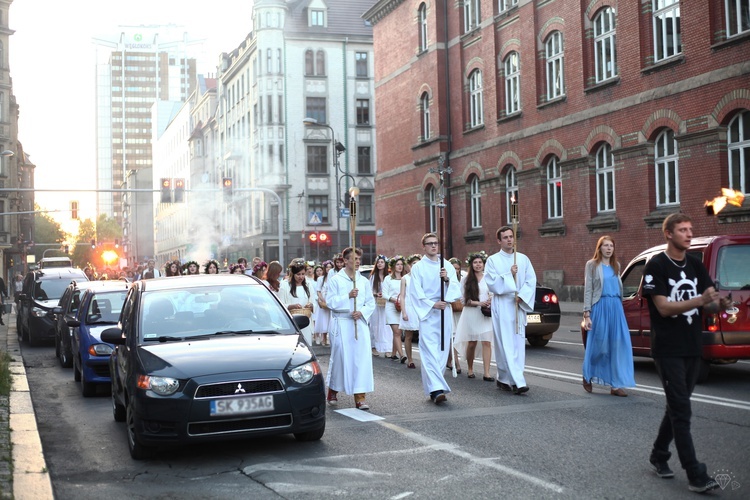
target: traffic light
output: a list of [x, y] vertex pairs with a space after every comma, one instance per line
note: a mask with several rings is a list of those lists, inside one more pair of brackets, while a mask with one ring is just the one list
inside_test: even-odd
[[67, 245], [64, 245], [63, 250], [64, 248], [64, 252], [67, 256], [69, 253], [69, 245], [65, 244]]
[[184, 203], [185, 186], [185, 178], [174, 178], [174, 203]]
[[325, 233], [319, 233], [318, 238], [319, 245], [331, 246], [332, 242], [330, 237], [327, 233], [323, 232]]
[[172, 203], [172, 180], [169, 178], [161, 178], [160, 192], [161, 194], [160, 199], [161, 203]]
[[71, 212], [71, 218], [74, 219], [78, 219], [78, 201], [72, 201], [70, 202]]
[[95, 239], [91, 239], [90, 243], [92, 248], [92, 249], [96, 249], [96, 241]]
[[227, 202], [231, 201], [233, 193], [233, 179], [230, 177], [224, 177], [222, 181], [222, 186], [224, 198], [224, 201]]
[[119, 239], [115, 239], [114, 241], [114, 245], [116, 249], [119, 249], [119, 244], [120, 246]]
[[316, 233], [312, 233], [309, 235], [309, 239], [311, 246], [318, 244], [319, 239], [318, 236], [320, 236]]

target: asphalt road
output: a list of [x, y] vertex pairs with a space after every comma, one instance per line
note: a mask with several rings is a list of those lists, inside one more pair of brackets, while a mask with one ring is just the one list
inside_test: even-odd
[[[57, 499], [159, 499], [250, 498], [328, 499], [333, 497], [384, 498], [639, 498], [678, 499], [688, 494], [686, 477], [675, 455], [670, 463], [677, 476], [672, 480], [658, 479], [651, 471], [647, 460], [664, 408], [664, 398], [651, 360], [635, 358], [637, 386], [626, 399], [610, 396], [608, 388], [595, 386], [594, 394], [584, 393], [579, 380], [583, 351], [577, 327], [578, 317], [563, 317], [563, 325], [546, 348], [527, 348], [527, 380], [531, 389], [525, 397], [503, 392], [481, 378], [481, 362], [475, 368], [478, 378], [468, 380], [464, 363], [462, 375], [449, 380], [453, 390], [447, 403], [437, 408], [423, 395], [419, 370], [408, 370], [396, 360], [374, 359], [376, 392], [368, 396], [371, 413], [354, 410], [352, 397], [342, 396], [337, 411], [328, 410], [326, 434], [320, 442], [300, 443], [290, 436], [163, 450], [152, 461], [132, 461], [127, 450], [125, 426], [113, 420], [107, 386], [101, 388], [99, 397], [83, 398], [70, 370], [59, 367], [52, 346], [22, 349], [45, 455]], [[715, 495], [730, 499], [750, 497], [750, 362], [715, 368], [708, 382], [698, 387], [693, 398], [693, 434], [698, 455], [712, 473], [724, 474], [730, 480]], [[319, 351], [321, 362], [327, 368], [328, 349]]]

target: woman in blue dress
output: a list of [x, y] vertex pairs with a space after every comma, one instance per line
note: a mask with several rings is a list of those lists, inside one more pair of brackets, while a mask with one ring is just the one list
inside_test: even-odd
[[619, 274], [619, 263], [616, 258], [614, 240], [609, 236], [602, 236], [598, 241], [593, 258], [586, 263], [585, 272], [584, 311], [584, 328], [588, 331], [588, 335], [583, 366], [583, 387], [588, 393], [593, 391], [592, 383], [611, 386], [611, 394], [615, 396], [627, 397], [623, 387], [635, 387], [633, 358], [630, 336], [622, 304], [622, 284]]

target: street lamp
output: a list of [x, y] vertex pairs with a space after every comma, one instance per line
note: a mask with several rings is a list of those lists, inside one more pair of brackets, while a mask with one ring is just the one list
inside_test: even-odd
[[351, 179], [353, 184], [356, 184], [354, 177], [348, 173], [341, 170], [339, 162], [339, 156], [346, 151], [344, 145], [335, 140], [335, 132], [331, 126], [323, 123], [319, 123], [317, 119], [310, 117], [303, 118], [303, 125], [315, 127], [326, 127], [331, 131], [332, 153], [332, 164], [335, 170], [336, 186], [336, 204], [337, 204], [335, 216], [337, 220], [337, 235], [336, 242], [339, 252], [341, 248], [340, 225], [340, 209], [345, 208], [346, 205], [341, 198], [341, 192], [340, 185], [341, 179], [346, 177]]

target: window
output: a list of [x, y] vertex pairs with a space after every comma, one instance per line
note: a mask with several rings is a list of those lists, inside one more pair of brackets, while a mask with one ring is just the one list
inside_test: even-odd
[[653, 0], [654, 43], [655, 52], [654, 56], [656, 62], [676, 55], [682, 52], [681, 43], [680, 8], [679, 0]]
[[368, 77], [368, 69], [367, 52], [356, 52], [355, 57], [356, 73], [356, 77], [360, 78], [361, 77]]
[[327, 174], [327, 146], [309, 145], [307, 148], [307, 174]]
[[359, 194], [358, 212], [359, 222], [364, 223], [372, 223], [374, 219], [373, 218], [373, 195], [369, 194]]
[[726, 4], [727, 36], [731, 37], [745, 32], [750, 31], [750, 0], [725, 0]]
[[305, 53], [305, 75], [310, 76], [314, 75], [314, 55], [312, 50], [307, 50]]
[[513, 222], [511, 218], [511, 205], [513, 202], [518, 203], [519, 200], [518, 195], [518, 183], [516, 173], [516, 169], [510, 165], [506, 174], [506, 221], [509, 225]]
[[325, 26], [325, 11], [321, 10], [311, 9], [310, 14], [310, 26], [321, 26], [321, 27]]
[[322, 224], [329, 224], [329, 201], [327, 195], [308, 195], [308, 212], [317, 212], [321, 214], [321, 220]]
[[306, 97], [306, 117], [310, 117], [316, 119], [319, 124], [323, 124], [327, 123], [326, 116], [326, 98], [320, 97]]
[[278, 99], [278, 122], [283, 124], [284, 122], [284, 113], [283, 100], [283, 96], [279, 94]]
[[481, 72], [477, 69], [472, 72], [469, 77], [470, 103], [469, 115], [470, 121], [470, 128], [474, 128], [483, 124], [483, 107], [482, 84], [482, 77]]
[[471, 196], [470, 194], [471, 202], [471, 229], [482, 228], [481, 207], [481, 191], [478, 177], [474, 176], [471, 182]]
[[498, 0], [498, 12], [503, 12], [510, 9], [511, 8], [517, 6], [518, 2], [518, 0]]
[[512, 51], [506, 58], [504, 63], [505, 77], [505, 111], [507, 115], [515, 113], [520, 110], [520, 80], [519, 57], [518, 52]]
[[368, 175], [372, 173], [371, 168], [371, 146], [361, 146], [357, 148], [358, 175]]
[[437, 192], [435, 186], [430, 186], [427, 191], [428, 203], [427, 209], [428, 213], [428, 217], [429, 227], [428, 232], [436, 233], [437, 231], [436, 202], [437, 204]]
[[614, 77], [617, 73], [616, 63], [615, 24], [615, 11], [610, 7], [604, 7], [594, 19], [595, 72], [595, 81], [598, 83]]
[[282, 73], [281, 68], [281, 53], [282, 53], [281, 49], [277, 49], [276, 52], [276, 71], [277, 75]]
[[419, 51], [421, 52], [426, 51], [428, 46], [427, 31], [427, 19], [426, 6], [423, 2], [419, 7], [418, 14], [419, 36]]
[[597, 208], [598, 212], [605, 212], [615, 210], [615, 176], [613, 156], [611, 152], [611, 146], [608, 144], [604, 144], [597, 150], [596, 157], [596, 178], [597, 200]]
[[316, 54], [316, 70], [315, 74], [318, 76], [326, 76], [326, 63], [325, 52], [322, 50], [318, 50]]
[[266, 113], [267, 111], [266, 123], [269, 124], [273, 123], [273, 96], [271, 95], [267, 95], [267, 100]]
[[421, 111], [421, 135], [422, 141], [427, 141], [430, 137], [430, 118], [429, 97], [428, 93], [424, 92], [421, 97], [420, 101]]
[[564, 93], [564, 66], [563, 37], [559, 31], [554, 31], [547, 40], [545, 47], [547, 70], [547, 101], [561, 97]]
[[480, 11], [480, 0], [464, 0], [464, 7], [463, 11], [464, 15], [464, 33], [471, 31], [479, 26], [481, 20]]
[[674, 137], [674, 133], [670, 128], [660, 133], [656, 140], [655, 150], [656, 190], [656, 204], [659, 206], [675, 204], [679, 202], [678, 175], [678, 166], [677, 145]]
[[750, 194], [750, 111], [744, 111], [736, 116], [729, 124], [728, 137], [729, 177], [730, 188], [741, 192], [745, 194]]
[[369, 106], [370, 102], [369, 99], [356, 99], [356, 113], [357, 125], [370, 125], [370, 115]]
[[558, 161], [556, 157], [552, 157], [547, 164], [547, 194], [548, 218], [551, 219], [561, 218], [563, 216], [562, 193], [562, 181], [561, 172]]
[[267, 49], [267, 69], [266, 73], [270, 75], [273, 71], [272, 49]]

